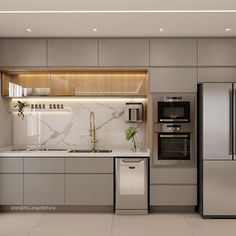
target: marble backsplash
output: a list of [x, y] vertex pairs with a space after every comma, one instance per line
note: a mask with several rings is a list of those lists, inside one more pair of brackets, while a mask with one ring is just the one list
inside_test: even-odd
[[133, 101], [146, 103], [144, 99], [135, 100], [129, 99], [31, 99], [29, 100], [24, 100], [31, 104], [45, 104], [47, 108], [52, 104], [63, 104], [64, 110], [48, 110], [40, 112], [36, 110], [29, 109], [25, 111], [25, 117], [23, 120], [17, 116], [16, 112], [13, 113], [13, 145], [17, 146], [26, 145], [41, 145], [51, 147], [65, 147], [70, 148], [75, 147], [87, 149], [91, 147], [91, 139], [89, 135], [89, 116], [91, 111], [93, 111], [95, 115], [95, 120], [97, 139], [98, 140], [97, 147], [100, 148], [130, 148], [130, 141], [126, 141], [124, 131], [129, 127], [138, 127], [139, 130], [137, 136], [142, 148], [145, 144], [145, 122], [137, 124], [135, 123], [126, 123], [124, 120], [124, 103]]

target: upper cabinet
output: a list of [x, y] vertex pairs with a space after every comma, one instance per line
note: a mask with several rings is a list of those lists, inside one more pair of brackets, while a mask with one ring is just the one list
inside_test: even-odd
[[210, 39], [199, 39], [198, 42], [198, 65], [201, 66], [236, 66], [236, 39], [234, 38], [227, 38], [225, 39], [221, 38], [215, 39], [217, 38], [212, 38]]
[[195, 39], [170, 39], [162, 38], [164, 39], [159, 38], [161, 39], [151, 39], [150, 42], [150, 66], [197, 66], [197, 40]]
[[198, 69], [198, 83], [209, 82], [236, 82], [236, 68], [234, 67], [203, 67]]
[[150, 92], [197, 92], [197, 68], [151, 68], [150, 71]]
[[147, 70], [103, 70], [98, 70], [65, 71], [56, 71], [26, 72], [17, 72], [15, 71], [2, 73], [2, 95], [11, 97], [34, 96], [107, 96], [146, 96], [148, 91], [148, 74]]
[[40, 66], [43, 67], [47, 66], [47, 40], [45, 39], [0, 39], [0, 66], [4, 66], [25, 67], [36, 67]]
[[99, 42], [99, 66], [134, 66], [132, 67], [141, 66], [148, 66], [149, 64], [149, 40], [147, 39], [100, 39]]
[[94, 39], [49, 39], [48, 42], [48, 66], [98, 66], [98, 40]]

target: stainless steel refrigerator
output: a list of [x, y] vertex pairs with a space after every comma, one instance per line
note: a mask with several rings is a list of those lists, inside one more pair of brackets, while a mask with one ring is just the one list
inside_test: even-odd
[[198, 137], [199, 157], [200, 182], [199, 197], [199, 210], [203, 217], [236, 217], [236, 84], [232, 83], [204, 83], [198, 87], [199, 91], [198, 102], [199, 106], [198, 113], [198, 121], [199, 133]]

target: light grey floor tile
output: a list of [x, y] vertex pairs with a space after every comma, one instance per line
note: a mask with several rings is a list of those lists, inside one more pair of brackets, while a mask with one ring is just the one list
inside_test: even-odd
[[40, 219], [43, 215], [44, 214], [38, 213], [1, 213], [0, 216], [0, 229], [3, 228], [29, 228], [34, 226]]
[[64, 228], [68, 227], [77, 228], [112, 228], [113, 214], [100, 214], [80, 213], [61, 213], [53, 214], [49, 213], [51, 214], [45, 214], [36, 225], [37, 228], [55, 228], [59, 227]]
[[191, 230], [189, 229], [147, 229], [149, 228], [143, 229], [135, 229], [125, 228], [121, 229], [119, 228], [117, 229], [113, 229], [112, 232], [112, 236], [195, 236]]
[[191, 228], [189, 226], [181, 214], [170, 214], [160, 213], [158, 214], [152, 214], [141, 216], [143, 215], [128, 215], [130, 216], [122, 215], [114, 216], [113, 227], [116, 228], [170, 228], [168, 229], [177, 228], [183, 228], [187, 229]]
[[5, 229], [0, 229], [0, 236], [27, 236], [28, 232], [29, 234], [30, 228], [28, 229], [17, 229], [7, 228], [3, 228]]
[[63, 228], [59, 229], [59, 228], [54, 229], [52, 228], [42, 229], [36, 228], [38, 229], [34, 229], [26, 236], [111, 236], [111, 229], [80, 229], [82, 228], [76, 229], [68, 229]]
[[186, 221], [192, 229], [236, 229], [236, 219], [202, 219], [202, 217], [200, 215], [196, 214], [183, 214], [183, 218], [184, 217]]
[[195, 235], [196, 236], [235, 236], [236, 234], [236, 229], [195, 229], [193, 230]]

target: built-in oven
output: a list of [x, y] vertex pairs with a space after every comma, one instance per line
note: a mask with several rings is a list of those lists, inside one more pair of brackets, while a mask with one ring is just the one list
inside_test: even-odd
[[153, 164], [156, 165], [191, 166], [195, 164], [195, 104], [196, 94], [162, 94], [153, 97]]
[[154, 141], [153, 149], [154, 165], [171, 165], [178, 166], [187, 165], [189, 166], [194, 165], [194, 144], [195, 140], [194, 131], [193, 127], [189, 124], [182, 123], [177, 125], [175, 124], [154, 124], [154, 137], [153, 141]]
[[157, 123], [189, 123], [194, 117], [191, 115], [195, 112], [193, 110], [194, 108], [194, 98], [191, 96], [166, 96], [160, 95], [162, 96], [158, 96], [154, 97], [154, 122]]

